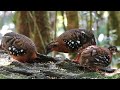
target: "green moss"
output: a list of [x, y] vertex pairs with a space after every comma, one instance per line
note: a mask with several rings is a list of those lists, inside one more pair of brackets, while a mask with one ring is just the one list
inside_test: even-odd
[[0, 74], [0, 79], [6, 79], [6, 75], [2, 74]]
[[116, 74], [116, 75], [104, 77], [107, 79], [120, 79], [120, 74]]

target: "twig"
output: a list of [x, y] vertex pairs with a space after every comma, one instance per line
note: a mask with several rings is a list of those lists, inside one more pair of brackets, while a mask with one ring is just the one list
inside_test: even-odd
[[93, 24], [92, 15], [92, 11], [90, 11], [90, 27], [89, 25], [90, 29], [91, 31], [92, 29], [92, 22]]
[[30, 16], [32, 19], [36, 28], [40, 38], [42, 46], [43, 46], [43, 48], [45, 53], [45, 45], [43, 41], [41, 33], [39, 32], [39, 28], [36, 21], [36, 20], [35, 16], [34, 18], [30, 11], [28, 11]]
[[61, 11], [61, 14], [63, 18], [63, 26], [65, 32], [66, 30], [66, 28], [64, 20], [65, 20], [64, 15], [64, 11]]
[[[30, 26], [30, 21], [29, 21], [28, 22], [28, 27], [30, 31], [30, 34], [32, 33], [31, 24]], [[29, 20], [29, 12], [28, 14], [27, 12], [27, 19]], [[32, 35], [30, 35], [30, 36], [31, 36]]]
[[57, 10], [55, 13], [55, 22], [54, 29], [55, 31], [54, 38], [56, 38], [57, 26]]

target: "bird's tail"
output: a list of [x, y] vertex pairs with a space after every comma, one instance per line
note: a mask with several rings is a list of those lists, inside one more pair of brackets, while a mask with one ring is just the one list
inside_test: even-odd
[[110, 73], [112, 73], [116, 70], [114, 69], [113, 69], [106, 67], [107, 68], [103, 68], [99, 69], [100, 71]]
[[35, 61], [38, 62], [46, 62], [53, 61], [51, 62], [56, 62], [58, 61], [54, 58], [43, 54], [37, 53], [37, 57]]

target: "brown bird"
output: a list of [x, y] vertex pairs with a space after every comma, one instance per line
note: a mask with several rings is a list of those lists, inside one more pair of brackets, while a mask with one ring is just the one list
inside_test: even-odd
[[12, 32], [5, 34], [2, 39], [1, 44], [2, 48], [6, 50], [13, 58], [13, 59], [17, 60], [21, 62], [28, 62], [32, 60], [36, 60], [34, 59], [37, 58], [37, 50], [35, 45], [33, 41], [24, 35]]
[[2, 49], [3, 49], [9, 53], [13, 59], [18, 61], [21, 62], [25, 63], [26, 62], [30, 62], [28, 63], [33, 62], [44, 62], [51, 61], [55, 61], [54, 59], [50, 57], [46, 57], [45, 55], [38, 53], [35, 45], [33, 41], [29, 38], [24, 35], [13, 32], [9, 32], [11, 33], [6, 33], [2, 38], [1, 45]]
[[[73, 30], [69, 30], [65, 32], [58, 37], [53, 41], [46, 46], [46, 54], [51, 53], [49, 52], [55, 51], [67, 53], [77, 53], [78, 51], [83, 51], [81, 50], [85, 48], [88, 46], [92, 45], [96, 45], [96, 43], [94, 35], [92, 30], [78, 29], [71, 29]], [[75, 61], [79, 60], [80, 54], [80, 52], [79, 53], [78, 57], [73, 61]]]
[[113, 53], [118, 52], [119, 52], [116, 47], [117, 46], [111, 46], [107, 48], [102, 47], [94, 45], [90, 45], [92, 46], [89, 46], [82, 51], [81, 56], [78, 63], [80, 63], [80, 65], [84, 67], [88, 67], [89, 69], [97, 71], [99, 69], [105, 68], [106, 67], [111, 63], [112, 59], [112, 57]]

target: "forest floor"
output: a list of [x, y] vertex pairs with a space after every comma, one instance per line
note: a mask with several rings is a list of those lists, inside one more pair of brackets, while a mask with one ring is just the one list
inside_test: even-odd
[[4, 53], [0, 53], [0, 79], [120, 79], [120, 71], [119, 69], [113, 72], [114, 73], [98, 72], [92, 72], [83, 68], [79, 66], [79, 64], [74, 63], [69, 60], [64, 60], [56, 62], [52, 62], [50, 61], [46, 62], [42, 63], [44, 62], [28, 63], [22, 63], [14, 61], [13, 62], [9, 55]]

